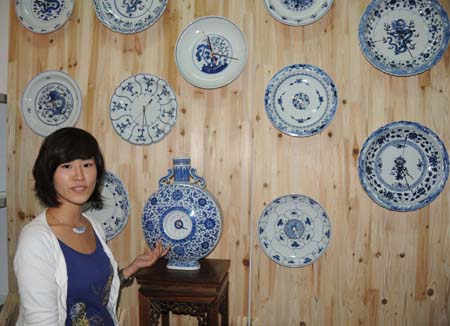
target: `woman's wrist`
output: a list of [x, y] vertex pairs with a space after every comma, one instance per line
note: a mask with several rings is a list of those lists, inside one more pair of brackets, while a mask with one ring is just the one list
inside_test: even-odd
[[121, 269], [119, 269], [118, 274], [121, 285], [122, 286], [127, 287], [131, 285], [133, 283], [134, 279], [134, 273], [130, 270], [129, 265], [128, 267]]

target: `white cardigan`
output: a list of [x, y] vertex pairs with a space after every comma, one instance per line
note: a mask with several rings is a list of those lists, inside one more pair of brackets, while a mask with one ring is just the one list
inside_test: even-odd
[[[68, 278], [65, 259], [57, 239], [47, 222], [45, 210], [31, 222], [24, 226], [19, 237], [16, 254], [14, 260], [14, 269], [18, 282], [20, 302], [20, 311], [17, 326], [37, 325], [48, 326], [64, 326], [66, 320], [67, 282]], [[115, 325], [119, 325], [115, 311], [120, 289], [120, 283], [117, 273], [117, 264], [112, 253], [106, 243], [104, 231], [100, 225], [94, 219], [84, 215], [90, 222], [101, 243], [103, 248], [113, 267], [114, 275], [107, 308], [114, 321]]]

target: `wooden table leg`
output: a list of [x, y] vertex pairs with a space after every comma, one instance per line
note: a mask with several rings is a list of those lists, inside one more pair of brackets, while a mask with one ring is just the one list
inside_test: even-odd
[[165, 313], [162, 313], [162, 326], [169, 326], [169, 312]]
[[225, 290], [224, 288], [224, 292], [221, 297], [221, 301], [219, 304], [219, 311], [221, 315], [221, 326], [228, 326], [228, 285], [227, 283]]
[[207, 309], [207, 325], [210, 326], [218, 326], [219, 308], [219, 301], [217, 298], [217, 300], [209, 305]]

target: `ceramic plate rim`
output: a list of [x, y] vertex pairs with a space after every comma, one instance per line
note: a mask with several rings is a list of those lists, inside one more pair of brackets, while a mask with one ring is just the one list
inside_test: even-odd
[[58, 30], [66, 24], [70, 17], [73, 11], [74, 5], [75, 0], [66, 0], [68, 3], [68, 7], [67, 5], [68, 10], [65, 16], [62, 20], [62, 22], [55, 25], [50, 28], [44, 29], [40, 29], [38, 30], [29, 23], [26, 24], [21, 4], [25, 2], [32, 4], [30, 1], [24, 0], [15, 0], [15, 10], [17, 18], [26, 29], [32, 32], [40, 34], [48, 34]]
[[[337, 112], [339, 101], [339, 94], [338, 90], [334, 81], [327, 72], [320, 68], [314, 65], [308, 64], [292, 64], [282, 68], [275, 73], [271, 78], [267, 84], [264, 94], [264, 102], [266, 102], [267, 91], [269, 86], [273, 87], [272, 83], [277, 76], [285, 71], [289, 68], [302, 68], [304, 71], [304, 68], [320, 71], [334, 86], [336, 92], [336, 96], [335, 105], [331, 104], [333, 106], [327, 109], [331, 114], [325, 124], [322, 128], [313, 132], [290, 132], [286, 130], [280, 129], [275, 123], [273, 116], [269, 114], [268, 109], [266, 103], [264, 103], [266, 115], [269, 119], [272, 125], [278, 130], [290, 136], [297, 137], [309, 137], [320, 133], [324, 130], [331, 124], [335, 117]], [[277, 111], [274, 106], [273, 111]], [[268, 104], [271, 106], [273, 104]]]
[[275, 0], [263, 0], [265, 4], [265, 6], [270, 15], [277, 21], [283, 24], [296, 27], [304, 26], [309, 25], [316, 22], [326, 15], [327, 13], [331, 8], [333, 4], [334, 0], [325, 0], [323, 1], [329, 3], [326, 8], [325, 10], [319, 11], [317, 16], [313, 18], [307, 19], [306, 18], [304, 22], [297, 22], [290, 20], [283, 20], [280, 15], [276, 14], [275, 13], [270, 7], [269, 4], [270, 1], [277, 1]]
[[445, 53], [450, 41], [450, 23], [448, 15], [440, 3], [436, 0], [429, 1], [430, 5], [437, 11], [440, 17], [443, 17], [444, 25], [444, 29], [443, 44], [434, 56], [432, 62], [428, 61], [427, 64], [419, 66], [411, 70], [404, 71], [404, 69], [394, 68], [390, 68], [374, 58], [373, 54], [369, 50], [364, 35], [366, 28], [366, 24], [367, 18], [380, 2], [386, 1], [388, 0], [374, 0], [369, 3], [361, 16], [358, 28], [358, 36], [360, 48], [367, 61], [377, 69], [383, 72], [394, 76], [403, 77], [418, 75], [430, 69], [440, 61]]
[[[117, 132], [114, 126], [112, 126], [117, 135], [118, 135], [125, 141], [133, 145], [140, 146], [147, 146], [158, 143], [164, 139], [172, 130], [176, 123], [178, 119], [178, 102], [177, 97], [175, 91], [171, 85], [169, 84], [167, 80], [157, 75], [150, 73], [138, 73], [130, 76], [124, 79], [116, 86], [112, 95], [111, 96], [109, 104], [109, 112], [111, 112], [111, 108], [113, 99], [116, 94], [116, 90], [126, 81], [133, 79], [133, 80], [138, 76], [151, 76], [163, 81], [164, 81], [167, 86], [172, 92], [174, 96], [175, 106], [176, 106], [175, 111], [175, 117], [172, 124], [169, 124], [170, 128], [168, 132], [163, 134], [165, 135], [157, 140], [149, 143], [138, 143], [132, 142], [128, 139], [124, 138], [122, 135]], [[109, 113], [109, 117], [112, 125], [111, 113]]]
[[[370, 199], [380, 207], [399, 212], [406, 212], [418, 210], [429, 205], [441, 194], [445, 187], [449, 174], [449, 157], [444, 143], [434, 131], [419, 123], [412, 121], [400, 120], [398, 121], [390, 122], [374, 130], [364, 142], [358, 158], [358, 175], [360, 184]], [[366, 161], [363, 155], [367, 151], [369, 146], [372, 144], [373, 140], [381, 134], [390, 129], [397, 126], [404, 127], [410, 127], [415, 128], [425, 133], [429, 133], [436, 141], [436, 144], [440, 147], [439, 149], [443, 150], [442, 154], [444, 172], [443, 173], [443, 177], [439, 182], [438, 186], [433, 193], [429, 194], [425, 200], [421, 203], [413, 204], [415, 205], [402, 206], [392, 203], [385, 202], [379, 199], [378, 193], [375, 192], [372, 188], [367, 185], [366, 178], [364, 177], [365, 173], [363, 169], [364, 162]]]
[[99, 21], [110, 30], [113, 32], [126, 35], [135, 34], [142, 32], [149, 28], [157, 22], [162, 17], [166, 10], [168, 5], [168, 0], [163, 0], [163, 7], [161, 11], [161, 14], [148, 24], [144, 26], [134, 30], [128, 29], [123, 30], [116, 27], [116, 25], [110, 23], [110, 21], [106, 19], [105, 15], [103, 13], [99, 8], [101, 2], [105, 1], [110, 2], [113, 0], [93, 0], [94, 4], [94, 10]]
[[[234, 22], [230, 19], [226, 17], [217, 15], [210, 15], [206, 16], [202, 16], [187, 24], [179, 34], [176, 43], [174, 51], [175, 62], [178, 70], [185, 80], [192, 85], [199, 88], [206, 89], [214, 89], [223, 87], [231, 83], [239, 77], [245, 68], [247, 63], [248, 57], [248, 44], [245, 35], [240, 27]], [[238, 74], [225, 82], [217, 86], [205, 84], [200, 83], [192, 80], [188, 76], [183, 70], [180, 65], [177, 53], [178, 53], [178, 48], [182, 37], [188, 29], [192, 28], [193, 25], [204, 19], [220, 19], [226, 21], [234, 26], [239, 32], [243, 39], [245, 46], [245, 59], [243, 64]]]
[[261, 240], [260, 233], [257, 234], [258, 239], [260, 247], [266, 256], [272, 261], [282, 266], [292, 268], [301, 268], [306, 267], [315, 263], [323, 256], [328, 249], [332, 238], [333, 233], [332, 230], [332, 226], [330, 218], [328, 214], [322, 205], [316, 200], [306, 195], [301, 194], [297, 193], [287, 193], [289, 194], [282, 195], [274, 199], [268, 204], [265, 206], [259, 217], [257, 227], [259, 231], [260, 221], [267, 209], [272, 203], [285, 197], [290, 197], [294, 196], [301, 197], [311, 200], [321, 208], [325, 214], [329, 223], [330, 229], [330, 234], [328, 242], [321, 255], [306, 264], [289, 265], [275, 260], [269, 255], [267, 253]]
[[[21, 102], [21, 111], [23, 119], [26, 123], [28, 127], [40, 136], [46, 137], [51, 133], [56, 130], [64, 127], [71, 127], [75, 126], [79, 119], [82, 111], [82, 104], [83, 100], [80, 88], [78, 84], [72, 76], [65, 72], [56, 70], [48, 70], [43, 72], [36, 74], [27, 84], [22, 93]], [[74, 88], [75, 94], [79, 100], [79, 106], [74, 106], [74, 110], [77, 110], [76, 115], [73, 122], [66, 125], [62, 124], [55, 128], [50, 126], [52, 130], [49, 132], [43, 132], [38, 129], [34, 129], [24, 114], [25, 106], [24, 100], [31, 96], [25, 96], [30, 87], [41, 78], [45, 78], [49, 75], [55, 75], [59, 78], [63, 78], [69, 81], [71, 86]]]

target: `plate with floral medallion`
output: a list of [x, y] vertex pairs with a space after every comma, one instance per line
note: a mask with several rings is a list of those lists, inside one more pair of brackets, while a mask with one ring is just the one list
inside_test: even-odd
[[74, 7], [74, 0], [16, 0], [15, 3], [16, 14], [23, 26], [34, 33], [47, 34], [55, 31], [62, 27], [67, 22], [71, 15]]
[[310, 136], [320, 132], [330, 124], [336, 112], [338, 103], [338, 93], [335, 84], [328, 74], [321, 69], [312, 65], [302, 64], [294, 64], [286, 67], [277, 72], [269, 82], [266, 88], [264, 101], [266, 113], [269, 119], [274, 126], [281, 131], [291, 136], [304, 137]]
[[261, 247], [266, 255], [278, 264], [288, 267], [302, 267], [307, 266], [317, 261], [324, 253], [328, 247], [331, 236], [331, 225], [327, 214], [321, 205], [314, 200], [306, 196], [298, 194], [290, 194], [278, 198], [274, 200], [265, 207], [260, 217], [258, 225], [258, 237]]
[[207, 89], [218, 88], [226, 85], [238, 77], [244, 68], [246, 64], [248, 53], [247, 43], [244, 35], [239, 26], [227, 18], [218, 16], [206, 16], [197, 19], [184, 28], [177, 39], [175, 51], [175, 59], [177, 67], [183, 78], [194, 86]]
[[358, 31], [361, 50], [370, 63], [383, 72], [398, 76], [409, 76], [422, 73], [436, 64], [442, 57], [449, 43], [450, 29], [448, 16], [443, 7], [435, 0], [374, 0], [367, 7], [361, 18]]
[[443, 189], [448, 178], [449, 170], [449, 160], [447, 151], [444, 144], [434, 132], [426, 127], [415, 122], [403, 121], [398, 121], [386, 125], [374, 131], [364, 143], [359, 156], [358, 165], [358, 172], [361, 184], [371, 199], [381, 206], [394, 211], [411, 211], [419, 209], [429, 204], [439, 196]]
[[66, 73], [59, 71], [46, 71], [35, 76], [27, 85], [22, 96], [21, 109], [24, 120], [31, 129], [38, 134], [45, 137], [54, 131], [63, 127], [72, 127], [77, 123], [82, 109], [82, 98], [81, 91], [77, 83]]
[[130, 202], [128, 192], [125, 186], [119, 177], [112, 172], [106, 171], [101, 188], [101, 195], [103, 202], [103, 206], [100, 210], [90, 206], [86, 207], [84, 213], [96, 219], [103, 227], [105, 232], [106, 238], [108, 241], [116, 237], [125, 228], [130, 212]]
[[313, 23], [320, 19], [326, 14], [333, 4], [333, 0], [264, 0], [264, 2], [268, 11], [273, 18], [282, 23], [293, 26], [301, 26]]
[[169, 0], [136, 0], [132, 1], [128, 0], [94, 0], [94, 6], [97, 17], [105, 26], [114, 32], [125, 34], [131, 34], [140, 32], [148, 28], [156, 22], [162, 15], [165, 11]]

